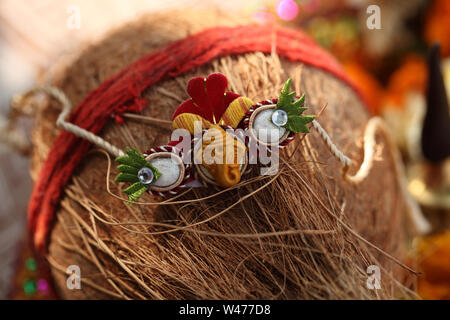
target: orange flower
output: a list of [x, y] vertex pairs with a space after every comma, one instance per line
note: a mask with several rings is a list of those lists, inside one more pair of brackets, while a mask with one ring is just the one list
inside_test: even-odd
[[404, 99], [407, 93], [413, 91], [421, 93], [425, 93], [428, 74], [425, 60], [420, 56], [412, 54], [407, 56], [401, 66], [397, 70], [393, 72], [389, 79], [389, 80], [383, 101], [383, 105], [394, 105], [402, 108], [404, 104]]
[[377, 114], [379, 110], [380, 104], [380, 99], [382, 95], [382, 88], [378, 81], [366, 70], [359, 64], [355, 62], [349, 62], [343, 65], [348, 75], [360, 89], [368, 104], [369, 109], [375, 114]]

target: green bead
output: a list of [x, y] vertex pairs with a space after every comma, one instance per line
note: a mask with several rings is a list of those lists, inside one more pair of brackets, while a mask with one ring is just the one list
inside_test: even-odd
[[28, 258], [25, 263], [26, 267], [29, 271], [36, 271], [37, 269], [37, 265], [35, 259], [31, 258]]
[[36, 284], [34, 280], [25, 280], [23, 284], [23, 289], [26, 295], [30, 296], [34, 294], [36, 291]]

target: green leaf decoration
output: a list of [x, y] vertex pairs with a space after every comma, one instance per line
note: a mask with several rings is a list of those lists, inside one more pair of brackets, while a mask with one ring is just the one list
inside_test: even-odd
[[137, 175], [127, 173], [123, 173], [123, 172], [117, 175], [115, 179], [116, 182], [128, 182], [132, 183], [140, 181], [139, 180], [137, 176]]
[[119, 165], [118, 164], [117, 169], [121, 172], [128, 173], [137, 175], [139, 171], [140, 170], [136, 167], [123, 164]]
[[129, 158], [133, 161], [140, 164], [141, 167], [143, 167], [147, 165], [148, 163], [145, 159], [145, 158], [141, 153], [136, 150], [130, 148], [126, 148], [126, 152]]
[[116, 162], [133, 167], [142, 167], [141, 163], [133, 160], [133, 159], [128, 156], [121, 156], [117, 158], [116, 157]]
[[148, 163], [147, 167], [148, 167], [153, 171], [154, 175], [154, 181], [158, 180], [158, 179], [161, 175], [161, 174], [158, 169], [157, 169]]
[[129, 201], [133, 202], [137, 201], [140, 196], [149, 188], [149, 185], [145, 185], [140, 182], [138, 177], [138, 173], [141, 168], [146, 167], [152, 170], [154, 177], [153, 182], [157, 180], [161, 175], [158, 169], [151, 165], [145, 158], [141, 153], [136, 150], [130, 148], [126, 148], [127, 155], [121, 156], [116, 158], [116, 160], [119, 164], [117, 168], [120, 172], [115, 179], [116, 182], [127, 182], [132, 184], [130, 186], [123, 190], [128, 196]]
[[315, 116], [310, 115], [312, 116], [289, 116], [289, 118], [293, 118], [291, 120], [286, 123], [285, 128], [293, 132], [298, 133], [298, 132], [309, 133], [310, 131], [306, 124], [314, 120]]
[[147, 190], [147, 187], [143, 186], [142, 188], [133, 193], [134, 194], [129, 195], [129, 201], [133, 202], [137, 201], [142, 194]]
[[292, 80], [290, 77], [285, 83], [282, 89], [278, 100], [276, 109], [274, 110], [280, 109], [284, 110], [288, 114], [288, 119], [286, 125], [284, 126], [286, 129], [295, 133], [301, 132], [304, 133], [308, 133], [310, 132], [307, 126], [307, 124], [311, 122], [315, 119], [315, 115], [303, 115], [301, 114], [309, 108], [304, 106], [305, 100], [305, 93], [299, 99], [295, 100], [294, 99], [296, 95], [295, 91], [291, 92], [290, 93], [290, 89]]
[[135, 183], [131, 185], [122, 191], [126, 194], [129, 195], [130, 195], [141, 189], [143, 186], [141, 182], [135, 182]]

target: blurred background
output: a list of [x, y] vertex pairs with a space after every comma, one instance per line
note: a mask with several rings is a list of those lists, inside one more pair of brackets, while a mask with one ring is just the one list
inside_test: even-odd
[[388, 123], [395, 141], [401, 150], [407, 173], [409, 190], [418, 201], [432, 227], [428, 235], [415, 240], [411, 252], [424, 274], [419, 283], [419, 294], [425, 299], [450, 299], [450, 183], [450, 124], [448, 98], [450, 92], [450, 0], [248, 0], [244, 1], [184, 0], [0, 0], [0, 299], [11, 298], [29, 299], [42, 298], [53, 298], [45, 281], [38, 273], [35, 262], [27, 246], [26, 233], [26, 208], [32, 185], [28, 170], [29, 134], [32, 123], [25, 118], [16, 119], [17, 115], [10, 110], [10, 102], [14, 94], [20, 93], [33, 86], [44, 70], [51, 68], [52, 62], [76, 54], [80, 47], [100, 39], [105, 32], [141, 15], [153, 11], [187, 7], [196, 9], [216, 8], [251, 16], [254, 23], [279, 24], [302, 28], [321, 45], [333, 53], [365, 94], [371, 112], [384, 118]]

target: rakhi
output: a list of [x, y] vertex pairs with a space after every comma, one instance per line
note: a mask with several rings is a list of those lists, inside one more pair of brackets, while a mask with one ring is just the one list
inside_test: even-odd
[[[228, 84], [227, 78], [219, 73], [214, 73], [205, 78], [199, 77], [191, 79], [187, 85], [187, 92], [191, 97], [182, 103], [175, 112], [172, 118], [174, 133], [183, 129], [183, 139], [172, 140], [165, 145], [154, 147], [143, 154], [136, 150], [129, 148], [123, 151], [95, 134], [66, 121], [72, 109], [71, 103], [63, 92], [57, 88], [48, 86], [35, 88], [22, 96], [42, 91], [57, 99], [62, 104], [63, 109], [57, 120], [57, 126], [93, 143], [116, 157], [118, 174], [114, 181], [130, 183], [123, 191], [128, 197], [128, 201], [134, 202], [146, 192], [160, 196], [175, 195], [182, 189], [212, 185], [218, 187], [227, 188], [237, 185], [246, 173], [247, 165], [251, 162], [258, 164], [258, 155], [261, 150], [270, 153], [276, 153], [294, 140], [297, 133], [308, 134], [310, 126], [315, 129], [330, 151], [341, 162], [345, 179], [352, 183], [359, 183], [368, 175], [374, 159], [375, 149], [375, 132], [377, 127], [383, 127], [382, 121], [377, 117], [371, 118], [367, 124], [364, 136], [364, 159], [358, 171], [353, 176], [347, 173], [352, 161], [333, 143], [330, 137], [313, 115], [302, 114], [308, 109], [305, 105], [306, 96], [290, 91], [291, 79], [287, 80], [281, 90], [279, 97], [268, 99], [255, 103], [250, 99], [235, 93], [226, 91]], [[213, 161], [203, 161], [205, 151], [210, 151]], [[257, 145], [256, 155], [246, 153], [253, 145]], [[180, 143], [186, 147], [180, 149]]]
[[[314, 120], [315, 116], [301, 114], [308, 109], [304, 107], [305, 95], [295, 98], [295, 92], [289, 92], [291, 79], [286, 82], [278, 98], [263, 101], [255, 104], [251, 99], [226, 90], [228, 83], [226, 77], [218, 72], [205, 77], [197, 77], [190, 80], [187, 86], [187, 91], [191, 98], [182, 103], [175, 112], [172, 119], [174, 130], [182, 130], [185, 148], [180, 148], [181, 140], [172, 140], [168, 144], [154, 148], [143, 154], [133, 149], [126, 149], [127, 154], [116, 159], [120, 164], [117, 168], [120, 172], [114, 181], [132, 183], [124, 192], [129, 195], [129, 201], [135, 201], [146, 191], [160, 195], [175, 194], [183, 188], [199, 185], [216, 185], [224, 188], [231, 187], [239, 183], [249, 163], [257, 163], [257, 150], [250, 156], [246, 154], [250, 144], [255, 143], [271, 152], [273, 148], [282, 148], [294, 139], [295, 133], [310, 131], [306, 125]], [[209, 148], [213, 153], [212, 161], [205, 161], [204, 152]], [[240, 134], [233, 129], [241, 129]], [[196, 134], [196, 122], [198, 130]], [[272, 135], [263, 134], [268, 132]]]

